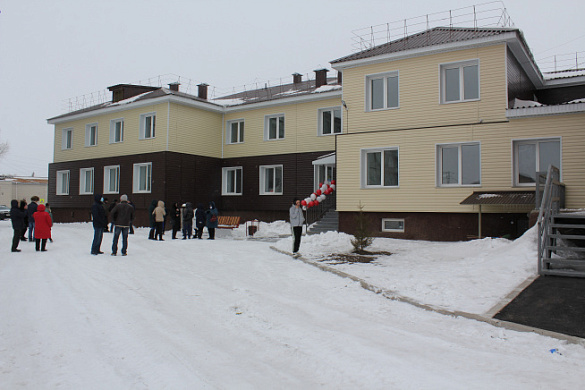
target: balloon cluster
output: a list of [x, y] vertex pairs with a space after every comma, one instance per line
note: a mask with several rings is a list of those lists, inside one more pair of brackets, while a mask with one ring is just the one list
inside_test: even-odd
[[301, 205], [308, 208], [316, 206], [321, 202], [325, 200], [327, 195], [330, 195], [335, 189], [335, 180], [331, 180], [330, 184], [324, 183], [319, 183], [319, 188], [308, 197], [301, 201]]

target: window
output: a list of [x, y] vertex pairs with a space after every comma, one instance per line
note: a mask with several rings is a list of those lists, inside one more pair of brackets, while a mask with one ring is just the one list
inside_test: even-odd
[[460, 144], [437, 145], [438, 186], [455, 186], [480, 185], [480, 143], [462, 143]]
[[62, 130], [62, 150], [65, 150], [72, 149], [73, 128], [67, 128]]
[[398, 154], [398, 148], [386, 148], [384, 149], [370, 149], [362, 151], [362, 168], [363, 166], [362, 183], [362, 187], [397, 187], [399, 183]]
[[94, 168], [84, 168], [80, 170], [80, 184], [79, 193], [80, 195], [87, 194], [93, 194], [94, 190]]
[[366, 111], [399, 108], [399, 77], [398, 72], [383, 73], [385, 74], [371, 75], [366, 77]]
[[320, 189], [319, 183], [323, 183], [330, 182], [335, 179], [335, 165], [323, 164], [325, 165], [314, 165], [314, 190]]
[[115, 119], [110, 121], [110, 143], [119, 143], [123, 142], [124, 136], [124, 120], [122, 119]]
[[337, 107], [333, 108], [328, 108], [319, 110], [319, 135], [341, 134], [342, 130], [342, 120], [341, 107]]
[[104, 194], [115, 194], [119, 193], [119, 182], [120, 166], [105, 166], [104, 169]]
[[283, 165], [274, 165], [272, 166], [260, 166], [260, 195], [282, 195], [283, 191]]
[[92, 124], [87, 124], [85, 128], [85, 145], [86, 147], [95, 146], [97, 145], [97, 134], [98, 126], [97, 122]]
[[66, 170], [68, 171], [57, 171], [56, 174], [56, 195], [69, 195], [69, 185], [70, 171]]
[[222, 169], [222, 195], [242, 195], [242, 177], [243, 167], [227, 167]]
[[561, 143], [559, 138], [541, 139], [514, 141], [513, 145], [514, 153], [514, 179], [515, 185], [521, 186], [526, 185], [534, 185], [536, 181], [536, 172], [546, 171], [551, 164], [560, 169], [561, 169]]
[[244, 143], [244, 120], [236, 120], [232, 121], [227, 121], [227, 143], [229, 144]]
[[385, 232], [398, 232], [402, 233], [405, 231], [404, 224], [404, 219], [394, 219], [387, 218], [383, 219], [382, 220], [382, 231]]
[[265, 140], [271, 140], [284, 139], [285, 135], [285, 117], [283, 113], [278, 115], [266, 116], [265, 119]]
[[480, 95], [479, 92], [480, 88], [479, 83], [479, 59], [459, 63], [445, 64], [441, 66], [441, 103], [448, 103], [478, 100]]
[[155, 138], [155, 125], [156, 113], [149, 113], [140, 115], [140, 139], [146, 139]]
[[133, 193], [151, 193], [151, 183], [152, 163], [141, 163], [139, 164], [134, 164], [133, 183]]

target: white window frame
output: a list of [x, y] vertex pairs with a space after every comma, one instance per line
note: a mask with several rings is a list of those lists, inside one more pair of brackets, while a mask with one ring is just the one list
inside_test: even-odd
[[[133, 165], [133, 193], [151, 193], [152, 183], [152, 162], [146, 163], [137, 163]], [[143, 168], [147, 168], [146, 169], [145, 183], [142, 183], [142, 172]]]
[[[342, 118], [343, 118], [341, 106], [334, 107], [322, 108], [318, 110], [318, 136], [324, 136], [340, 134], [342, 133], [343, 126], [343, 122]], [[326, 132], [326, 129], [324, 129], [323, 113], [329, 112], [332, 118], [329, 130], [329, 132]], [[335, 112], [338, 111], [340, 120], [339, 123], [339, 127], [338, 131], [335, 131]]]
[[[366, 75], [366, 85], [365, 87], [366, 105], [365, 111], [378, 111], [396, 109], [400, 108], [400, 85], [399, 70], [376, 74]], [[373, 101], [372, 97], [373, 89], [372, 82], [375, 80], [383, 80], [382, 87], [382, 107], [377, 108], [373, 108]], [[397, 85], [396, 86], [396, 105], [392, 105], [388, 100], [388, 78], [396, 78]]]
[[[399, 147], [395, 146], [391, 147], [371, 148], [365, 149], [361, 149], [361, 188], [387, 188], [385, 189], [394, 188], [398, 188], [400, 183], [400, 156]], [[397, 182], [395, 185], [384, 185], [384, 161], [383, 159], [385, 151], [393, 151], [395, 150], [397, 154], [396, 176]], [[380, 184], [368, 184], [368, 153], [381, 153], [380, 170]]]
[[62, 129], [62, 150], [70, 150], [72, 149], [73, 141], [73, 129], [71, 126], [70, 128], [66, 128]]
[[[98, 134], [98, 123], [92, 123], [90, 124], [86, 124], [85, 129], [85, 146], [88, 147], [92, 147], [97, 146]], [[93, 128], [95, 129], [92, 140], [92, 128]]]
[[562, 137], [548, 137], [544, 138], [518, 139], [512, 140], [513, 181], [513, 186], [520, 187], [534, 187], [536, 183], [519, 183], [519, 170], [518, 147], [519, 145], [536, 144], [537, 146], [535, 150], [536, 154], [535, 159], [535, 171], [546, 171], [549, 167], [540, 167], [540, 148], [538, 145], [545, 142], [556, 141], [559, 143], [559, 162], [558, 167], [561, 180], [562, 182], [562, 162], [563, 158], [562, 147]]
[[[110, 144], [115, 143], [122, 143], [124, 140], [124, 118], [115, 118], [117, 119], [112, 119], [110, 122], [110, 136], [109, 138]], [[120, 135], [119, 139], [116, 139], [117, 122], [118, 123], [120, 123]]]
[[[244, 119], [236, 119], [227, 121], [226, 126], [226, 144], [239, 144], [244, 142], [244, 135], [245, 123]], [[236, 141], [232, 137], [232, 125], [237, 124], [237, 130]]]
[[[104, 166], [104, 181], [103, 190], [104, 194], [119, 194], [120, 172], [120, 165], [113, 165], [111, 166]], [[115, 171], [117, 176], [116, 179], [115, 188], [111, 188], [110, 184], [111, 172]]]
[[[382, 218], [382, 232], [400, 233], [404, 233], [405, 231], [405, 221], [404, 219], [396, 218]], [[385, 225], [386, 222], [397, 222], [402, 224], [402, 228], [386, 228]]]
[[[222, 167], [222, 195], [231, 196], [238, 195], [242, 195], [243, 181], [243, 167], [239, 166], [234, 167]], [[229, 187], [230, 172], [234, 172], [233, 178], [234, 182], [232, 185], [235, 191], [229, 191]], [[239, 192], [238, 189], [238, 179], [239, 181]]]
[[[481, 186], [481, 142], [462, 142], [460, 143], [436, 144], [436, 157], [437, 175], [436, 179], [437, 187], [477, 187]], [[462, 146], [471, 146], [476, 144], [478, 147], [478, 173], [479, 183], [475, 184], [463, 184], [463, 168], [468, 162], [463, 161], [462, 150]], [[442, 160], [443, 150], [447, 148], [454, 148], [458, 148], [458, 172], [457, 183], [443, 183], [443, 167]]]
[[[149, 112], [151, 113], [140, 114], [140, 128], [139, 139], [152, 139], [156, 137], [155, 129], [156, 127], [156, 112]], [[146, 124], [148, 118], [150, 118], [150, 127], [148, 130]]]
[[[94, 168], [80, 168], [79, 194], [82, 195], [94, 194]], [[88, 185], [88, 172], [90, 176], [89, 190], [87, 189]]]
[[[259, 195], [282, 195], [284, 190], [284, 172], [283, 165], [265, 165], [259, 167]], [[273, 191], [265, 191], [265, 178], [267, 169], [274, 169], [273, 180], [275, 187]], [[281, 174], [281, 187], [280, 191], [277, 191], [276, 184], [277, 170], [280, 170]]]
[[[272, 141], [281, 140], [285, 138], [286, 121], [285, 115], [286, 114], [282, 113], [280, 114], [266, 115], [264, 125], [264, 141]], [[276, 129], [276, 138], [270, 138], [270, 119], [276, 119], [277, 128]], [[283, 127], [282, 136], [280, 136], [281, 131], [280, 130], [280, 122], [279, 118], [283, 118], [282, 123], [283, 121]]]
[[69, 195], [70, 183], [70, 171], [68, 170], [64, 170], [60, 171], [56, 171], [56, 195]]
[[[448, 104], [465, 102], [478, 101], [481, 99], [481, 85], [480, 78], [481, 72], [479, 59], [471, 59], [469, 60], [440, 64], [440, 100], [441, 104]], [[470, 66], [477, 66], [477, 97], [465, 98], [465, 77], [464, 68], [469, 67]], [[459, 98], [455, 100], [447, 100], [447, 88], [446, 71], [450, 69], [459, 69]]]

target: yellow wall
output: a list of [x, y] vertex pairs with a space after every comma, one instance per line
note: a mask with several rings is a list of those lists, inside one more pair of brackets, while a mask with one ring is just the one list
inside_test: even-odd
[[[349, 107], [349, 132], [378, 130], [399, 129], [450, 124], [466, 124], [481, 121], [497, 121], [505, 119], [505, 110], [507, 106], [506, 85], [506, 44], [423, 56], [351, 68], [343, 70], [343, 98]], [[480, 79], [480, 100], [460, 103], [440, 104], [440, 64], [479, 59]], [[399, 108], [370, 112], [366, 112], [365, 93], [367, 75], [399, 71]]]
[[203, 110], [183, 105], [170, 104], [170, 115], [171, 119], [169, 137], [169, 151], [219, 158], [221, 157], [221, 140], [222, 114]]
[[[126, 155], [164, 151], [166, 147], [167, 109], [167, 103], [150, 105], [132, 109], [94, 116], [90, 118], [72, 121], [55, 125], [54, 150], [54, 162], [59, 162]], [[139, 127], [140, 115], [156, 111], [155, 138], [151, 139], [139, 139]], [[110, 120], [124, 117], [124, 142], [110, 144]], [[98, 123], [98, 139], [97, 146], [85, 147], [85, 126], [92, 123]], [[72, 149], [62, 150], [62, 130], [66, 128], [73, 128], [73, 134]]]
[[[513, 187], [513, 166], [512, 144], [514, 140], [538, 138], [561, 137], [562, 179], [566, 186], [566, 208], [585, 208], [585, 156], [582, 152], [582, 147], [585, 143], [585, 114], [568, 114], [536, 118], [516, 119], [503, 123], [368, 133], [343, 135], [338, 137], [337, 162], [337, 207], [339, 211], [357, 211], [359, 201], [364, 205], [364, 211], [425, 212], [478, 212], [473, 206], [463, 206], [458, 204], [474, 191], [519, 190], [533, 190], [535, 187]], [[479, 141], [481, 146], [481, 186], [456, 187], [442, 188], [436, 186], [436, 144]], [[384, 147], [399, 147], [399, 187], [384, 189], [361, 189], [361, 149]], [[526, 209], [515, 207], [482, 208], [482, 211], [517, 211]]]
[[[227, 122], [236, 119], [244, 119], [244, 143], [238, 144], [224, 144], [224, 154], [224, 158], [264, 155], [311, 152], [323, 150], [333, 150], [335, 146], [335, 139], [333, 135], [318, 136], [318, 109], [341, 106], [341, 99], [339, 98], [328, 99], [296, 104], [282, 105], [239, 112], [232, 112], [225, 115], [224, 132], [227, 128]], [[264, 129], [265, 115], [285, 114], [285, 139], [264, 141]], [[342, 126], [346, 114], [342, 111]], [[224, 143], [226, 139], [224, 134]]]

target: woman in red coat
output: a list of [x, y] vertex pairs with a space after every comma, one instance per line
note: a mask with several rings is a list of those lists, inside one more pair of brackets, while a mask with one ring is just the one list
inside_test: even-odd
[[45, 211], [45, 206], [41, 204], [33, 215], [35, 223], [35, 231], [34, 233], [35, 237], [36, 251], [46, 251], [46, 247], [47, 239], [51, 238], [51, 232], [52, 222], [51, 217], [49, 213]]

